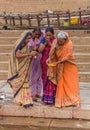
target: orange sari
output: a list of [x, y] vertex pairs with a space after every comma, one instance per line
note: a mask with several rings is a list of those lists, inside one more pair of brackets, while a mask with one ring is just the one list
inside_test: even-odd
[[[56, 67], [52, 67], [48, 68], [48, 73], [49, 79], [53, 82], [57, 84], [56, 96], [55, 101], [55, 106], [57, 107], [61, 107], [73, 105], [77, 105], [80, 104], [80, 94], [79, 89], [78, 72], [77, 65], [75, 63], [75, 59], [72, 53], [72, 50], [73, 48], [71, 40], [67, 40], [65, 44], [62, 46], [57, 46], [57, 42], [56, 39], [52, 46], [50, 53], [51, 64], [52, 62], [55, 63], [55, 62], [59, 64], [56, 65]], [[62, 61], [64, 62], [61, 62]]]

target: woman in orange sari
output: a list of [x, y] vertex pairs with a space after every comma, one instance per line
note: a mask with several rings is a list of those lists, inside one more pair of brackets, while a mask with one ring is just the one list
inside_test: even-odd
[[60, 32], [57, 34], [57, 38], [54, 42], [51, 49], [49, 58], [47, 62], [48, 62], [48, 74], [49, 80], [57, 85], [56, 95], [55, 100], [55, 106], [58, 107], [62, 107], [74, 105], [76, 106], [80, 105], [80, 97], [79, 88], [78, 75], [78, 71], [77, 66], [75, 62], [75, 58], [72, 53], [73, 46], [72, 45], [72, 41], [70, 40], [69, 39], [68, 35], [64, 32]]

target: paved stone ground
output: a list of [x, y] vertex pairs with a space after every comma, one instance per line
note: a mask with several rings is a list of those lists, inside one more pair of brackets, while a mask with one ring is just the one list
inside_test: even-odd
[[78, 120], [69, 120], [61, 119], [63, 120], [55, 119], [48, 119], [40, 118], [22, 117], [6, 117], [0, 120], [0, 130], [90, 130], [90, 121]]
[[80, 83], [80, 88], [81, 102], [81, 108], [83, 109], [90, 110], [90, 83]]
[[40, 101], [36, 103], [37, 102], [34, 102], [34, 106], [26, 109], [20, 106], [15, 105], [13, 102], [13, 94], [12, 90], [9, 85], [4, 83], [6, 81], [0, 81], [0, 95], [4, 95], [6, 99], [0, 100], [0, 115], [7, 116], [26, 116], [35, 117], [52, 118], [68, 118], [73, 119], [71, 118], [78, 119], [83, 119], [90, 120], [90, 83], [80, 83], [80, 87], [81, 101], [81, 108], [78, 109], [73, 107], [68, 107], [60, 109], [58, 108], [53, 107], [55, 106], [50, 106], [42, 104]]

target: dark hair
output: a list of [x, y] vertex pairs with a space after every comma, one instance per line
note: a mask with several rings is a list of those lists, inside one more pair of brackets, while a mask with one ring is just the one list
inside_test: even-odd
[[41, 29], [39, 27], [35, 27], [32, 32], [34, 32], [39, 31], [41, 34]]
[[33, 35], [32, 34], [31, 32], [27, 32], [24, 37], [20, 43], [20, 44], [24, 44], [23, 43], [29, 35]]
[[54, 30], [53, 27], [47, 27], [45, 32], [47, 33], [48, 32], [52, 32], [50, 33], [54, 34]]
[[26, 39], [29, 35], [33, 35], [32, 34], [31, 32], [27, 32], [23, 38], [20, 42], [18, 46], [16, 47], [15, 52], [15, 54], [18, 49], [18, 47], [22, 46], [22, 45]]

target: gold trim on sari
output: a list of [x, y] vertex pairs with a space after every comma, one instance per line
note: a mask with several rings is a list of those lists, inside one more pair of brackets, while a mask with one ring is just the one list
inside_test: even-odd
[[[22, 58], [18, 58], [15, 56], [15, 52], [17, 47], [28, 32], [26, 31], [21, 35], [20, 39], [17, 40], [15, 44], [15, 47], [13, 49], [9, 63], [9, 69], [8, 78], [8, 82], [12, 88], [14, 93], [14, 102], [21, 105], [31, 105], [33, 104], [30, 90], [29, 86], [30, 72], [31, 61], [31, 57], [29, 56]], [[29, 51], [27, 44], [26, 46], [25, 46], [21, 49], [21, 53], [28, 53]]]

